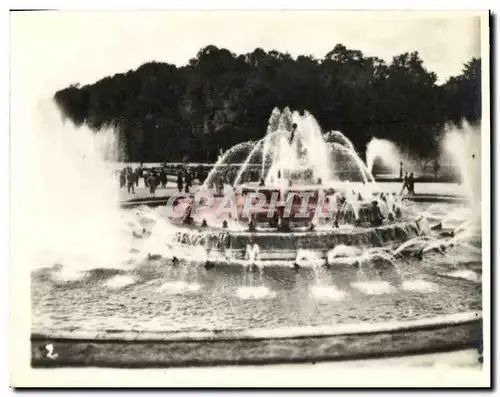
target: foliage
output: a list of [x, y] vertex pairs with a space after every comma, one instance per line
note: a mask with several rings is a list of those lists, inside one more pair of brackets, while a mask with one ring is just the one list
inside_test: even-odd
[[425, 68], [418, 52], [406, 53], [394, 57], [390, 65], [376, 57], [365, 57], [361, 51], [349, 49], [338, 43], [322, 60], [303, 55], [294, 60], [289, 54], [257, 48], [252, 53], [238, 55], [212, 45], [202, 48], [187, 66], [179, 67], [170, 64], [153, 62], [142, 65], [137, 70], [104, 78], [94, 84], [83, 86], [74, 85], [56, 92], [55, 99], [62, 111], [77, 124], [86, 123], [95, 130], [111, 125], [120, 129], [129, 161], [179, 161], [186, 157], [191, 161], [215, 161], [220, 149], [226, 149], [238, 142], [261, 139], [266, 131], [269, 118], [274, 107], [308, 110], [315, 116], [324, 130], [339, 130], [345, 133], [359, 150], [364, 149], [372, 136], [389, 139], [416, 156], [432, 156], [437, 148], [439, 133], [446, 122], [477, 121], [481, 118], [481, 59], [473, 59], [466, 64], [461, 75], [450, 78], [444, 85], [438, 85], [436, 75]]

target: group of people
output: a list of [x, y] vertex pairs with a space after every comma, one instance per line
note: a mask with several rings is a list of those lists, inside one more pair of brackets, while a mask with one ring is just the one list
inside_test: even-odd
[[177, 176], [177, 186], [178, 192], [182, 192], [184, 188], [184, 193], [189, 193], [193, 183], [193, 175], [190, 168], [187, 168], [184, 172], [181, 170], [178, 171]]
[[[128, 193], [135, 194], [135, 188], [139, 186], [139, 180], [142, 178], [144, 182], [144, 186], [149, 189], [150, 194], [155, 194], [157, 188], [166, 188], [168, 180], [166, 171], [163, 167], [159, 170], [152, 169], [148, 170], [140, 166], [135, 169], [129, 166], [128, 166], [119, 171], [119, 182], [120, 188], [127, 188]], [[177, 188], [179, 192], [189, 193], [194, 181], [194, 175], [189, 167], [185, 169], [179, 169], [177, 173]]]
[[414, 178], [414, 174], [412, 171], [409, 175], [407, 171], [403, 179], [403, 183], [402, 188], [400, 194], [402, 195], [405, 191], [406, 190], [409, 195], [414, 195], [414, 186], [415, 182]]
[[120, 188], [127, 188], [127, 192], [129, 193], [135, 194], [135, 187], [138, 187], [141, 177], [144, 181], [144, 186], [149, 189], [150, 193], [154, 194], [157, 188], [161, 185], [162, 188], [165, 188], [167, 184], [167, 175], [163, 169], [159, 171], [149, 171], [145, 170], [140, 166], [135, 169], [129, 166], [121, 169], [119, 178]]
[[[403, 163], [404, 162], [400, 161], [400, 165], [399, 176], [401, 180], [402, 178], [403, 183], [402, 188], [400, 193], [401, 195], [404, 193], [405, 189], [409, 195], [413, 195], [414, 193], [414, 184], [415, 182], [414, 177], [414, 173], [412, 172], [410, 173], [406, 172], [403, 178]], [[435, 173], [435, 177], [437, 180], [437, 171], [439, 168], [439, 164], [436, 160], [434, 169]], [[436, 164], [438, 168], [436, 170]]]
[[138, 186], [139, 178], [139, 174], [136, 169], [135, 171], [129, 166], [130, 167], [126, 167], [120, 171], [119, 181], [120, 185], [120, 188], [127, 188], [128, 193], [135, 193], [134, 186]]

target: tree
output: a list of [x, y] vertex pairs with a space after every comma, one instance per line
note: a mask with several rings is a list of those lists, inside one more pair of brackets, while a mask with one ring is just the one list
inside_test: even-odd
[[55, 99], [62, 112], [78, 125], [85, 123], [96, 130], [109, 125], [121, 129], [129, 161], [178, 161], [187, 155], [191, 161], [215, 161], [220, 148], [227, 149], [238, 142], [261, 139], [266, 132], [269, 117], [274, 107], [308, 110], [315, 116], [324, 130], [342, 130], [361, 153], [373, 136], [389, 139], [405, 150], [424, 159], [433, 156], [438, 148], [439, 134], [446, 122], [477, 121], [481, 118], [481, 60], [474, 58], [464, 66], [462, 74], [452, 77], [443, 85], [438, 85], [436, 74], [427, 70], [418, 52], [398, 54], [388, 64], [378, 57], [367, 57], [361, 51], [338, 44], [321, 59], [303, 54], [295, 59], [289, 54], [258, 48], [247, 54], [237, 55], [225, 49], [210, 45], [203, 48], [183, 67], [157, 62], [146, 63], [137, 69], [107, 77], [91, 85], [83, 86], [74, 84], [55, 93]]

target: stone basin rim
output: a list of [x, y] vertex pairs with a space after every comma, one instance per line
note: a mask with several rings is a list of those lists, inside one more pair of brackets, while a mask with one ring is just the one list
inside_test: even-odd
[[482, 321], [482, 311], [471, 311], [408, 321], [396, 321], [388, 323], [333, 324], [314, 326], [304, 326], [269, 328], [257, 328], [242, 330], [185, 331], [82, 331], [56, 331], [49, 333], [39, 330], [32, 330], [31, 337], [32, 341], [48, 340], [53, 341], [83, 341], [122, 342], [126, 341], [147, 342], [181, 342], [198, 341], [215, 342], [240, 340], [238, 341], [312, 338], [351, 335], [393, 333], [393, 332], [427, 330], [472, 323], [478, 323]]

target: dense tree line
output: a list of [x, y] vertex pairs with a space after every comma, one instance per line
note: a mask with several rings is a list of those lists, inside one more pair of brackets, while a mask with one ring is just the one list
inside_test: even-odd
[[274, 107], [309, 110], [317, 119], [324, 130], [340, 130], [350, 138], [362, 155], [371, 137], [388, 138], [415, 156], [432, 156], [437, 148], [440, 133], [445, 123], [459, 123], [464, 119], [474, 123], [481, 118], [481, 60], [475, 58], [466, 64], [461, 75], [449, 79], [446, 83], [438, 85], [436, 74], [426, 69], [417, 51], [394, 56], [390, 64], [376, 57], [367, 57], [360, 51], [349, 49], [339, 44], [321, 60], [307, 55], [294, 59], [288, 54], [275, 51], [267, 52], [259, 48], [248, 54], [236, 55], [227, 50], [211, 46], [202, 49], [186, 66], [178, 67], [170, 64], [153, 62], [142, 65], [136, 70], [104, 78], [94, 84], [84, 86], [74, 85], [56, 92], [55, 99], [61, 110], [77, 125], [85, 123], [97, 131], [106, 126], [114, 126], [120, 131], [128, 161], [135, 161], [214, 161], [220, 149], [226, 149], [238, 142], [259, 139], [264, 136], [270, 114]]

